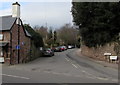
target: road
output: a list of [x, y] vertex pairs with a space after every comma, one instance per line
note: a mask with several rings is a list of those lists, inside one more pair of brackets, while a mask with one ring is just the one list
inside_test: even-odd
[[102, 65], [96, 63], [88, 59], [83, 57], [84, 56], [80, 57], [79, 56], [79, 60], [75, 60], [74, 57], [78, 57], [75, 52], [79, 49], [70, 49], [63, 52], [57, 52], [56, 51], [55, 56], [51, 57], [40, 57], [40, 58], [26, 64], [13, 65], [13, 66], [2, 65], [2, 82], [5, 83], [57, 83], [60, 85], [59, 83], [117, 83], [118, 81], [118, 69], [113, 68], [109, 67], [106, 67]]

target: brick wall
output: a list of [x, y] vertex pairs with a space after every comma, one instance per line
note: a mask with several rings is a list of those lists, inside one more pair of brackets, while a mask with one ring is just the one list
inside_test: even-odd
[[114, 46], [115, 46], [113, 42], [112, 44], [108, 44], [102, 47], [96, 48], [88, 48], [87, 46], [83, 45], [81, 46], [82, 54], [89, 57], [100, 60], [106, 61], [104, 54], [104, 53], [109, 52], [107, 53], [112, 53], [112, 55], [116, 55], [116, 52], [114, 50]]
[[23, 29], [24, 29], [21, 25], [20, 30], [20, 55], [21, 57], [20, 62], [22, 63], [28, 61], [29, 56], [28, 55], [30, 52], [30, 38], [26, 36]]
[[[13, 63], [16, 63], [14, 64], [18, 63], [18, 49], [17, 51], [16, 47], [18, 44], [18, 33], [19, 35], [19, 43], [20, 47], [19, 54], [19, 63], [22, 63], [26, 61], [27, 59], [28, 61], [28, 56], [27, 56], [30, 51], [30, 38], [26, 36], [24, 30], [22, 29], [24, 29], [21, 24], [18, 28], [18, 25], [16, 24], [15, 23], [11, 31], [12, 33], [12, 58], [11, 58]], [[18, 31], [19, 28], [19, 33]]]
[[12, 35], [11, 36], [11, 40], [12, 44], [11, 42], [12, 49], [11, 56], [11, 60], [12, 64], [14, 64], [18, 63], [17, 59], [18, 61], [18, 52], [16, 48], [16, 47], [18, 44], [18, 25], [16, 24], [14, 24], [12, 29], [11, 30]]

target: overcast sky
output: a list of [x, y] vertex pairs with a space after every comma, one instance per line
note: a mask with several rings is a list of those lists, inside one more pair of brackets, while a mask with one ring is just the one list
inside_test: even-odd
[[[27, 23], [31, 25], [32, 27], [36, 25], [42, 26], [46, 26], [47, 25], [49, 27], [58, 28], [62, 26], [67, 23], [71, 23], [72, 25], [72, 16], [70, 10], [71, 12], [71, 7], [72, 5], [70, 0], [68, 1], [70, 2], [66, 1], [68, 2], [19, 2], [21, 5], [21, 18], [25, 24], [26, 23]], [[0, 16], [11, 15], [12, 13], [12, 2], [5, 2], [3, 3], [2, 1], [2, 6], [0, 6]]]

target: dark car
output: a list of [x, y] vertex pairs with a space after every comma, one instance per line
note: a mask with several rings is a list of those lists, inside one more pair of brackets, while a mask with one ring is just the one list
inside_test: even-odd
[[50, 57], [54, 56], [54, 51], [53, 50], [49, 48], [45, 48], [43, 51], [43, 55], [46, 56], [50, 56]]

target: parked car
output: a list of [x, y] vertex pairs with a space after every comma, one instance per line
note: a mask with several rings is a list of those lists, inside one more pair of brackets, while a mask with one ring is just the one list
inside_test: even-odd
[[54, 56], [54, 51], [53, 50], [49, 48], [45, 48], [43, 51], [43, 55], [46, 56], [50, 56], [50, 57]]
[[75, 47], [72, 45], [68, 45], [68, 49], [71, 49]]
[[67, 47], [66, 46], [62, 46], [63, 49], [64, 47], [64, 50], [67, 50]]
[[56, 52], [61, 52], [62, 50], [61, 46], [57, 46], [59, 47], [55, 47], [54, 50]]
[[65, 47], [64, 46], [60, 46], [60, 48], [63, 52], [65, 49]]

